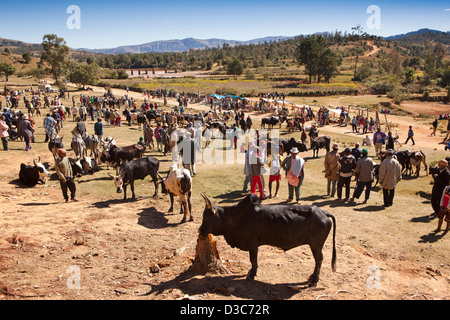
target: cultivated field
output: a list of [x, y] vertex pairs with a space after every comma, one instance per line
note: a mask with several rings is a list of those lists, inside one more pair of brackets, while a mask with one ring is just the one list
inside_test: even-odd
[[[229, 274], [197, 275], [190, 270], [195, 253], [198, 229], [201, 223], [204, 202], [199, 193], [204, 193], [219, 205], [231, 205], [243, 198], [243, 164], [222, 165], [212, 164], [197, 165], [197, 175], [193, 179], [193, 211], [194, 221], [182, 224], [177, 204], [173, 213], [167, 213], [170, 199], [161, 194], [158, 199], [151, 198], [155, 187], [147, 180], [136, 183], [137, 200], [122, 201], [122, 194], [116, 194], [114, 186], [105, 167], [99, 172], [76, 179], [78, 203], [64, 203], [50, 152], [44, 142], [43, 118], [37, 118], [36, 142], [30, 152], [25, 152], [25, 142], [10, 142], [11, 152], [0, 151], [0, 299], [80, 300], [84, 299], [169, 300], [187, 297], [203, 300], [257, 299], [310, 300], [321, 299], [344, 300], [421, 300], [448, 299], [450, 295], [450, 273], [449, 234], [434, 233], [438, 220], [430, 217], [432, 178], [422, 169], [420, 177], [405, 177], [398, 186], [393, 207], [383, 209], [381, 189], [375, 188], [368, 203], [339, 203], [326, 196], [326, 183], [323, 170], [324, 149], [317, 160], [312, 158], [312, 151], [300, 154], [306, 161], [306, 177], [301, 191], [303, 204], [314, 204], [335, 215], [337, 220], [337, 272], [331, 270], [332, 236], [327, 239], [320, 281], [315, 289], [304, 285], [314, 267], [314, 260], [308, 247], [300, 247], [287, 252], [271, 247], [260, 247], [258, 274], [255, 281], [246, 281], [245, 276], [250, 267], [248, 254], [228, 246], [222, 237], [217, 237], [218, 250]], [[437, 137], [430, 137], [432, 120], [424, 118], [389, 116], [388, 120], [397, 125], [395, 129], [404, 143], [408, 126], [414, 125], [416, 145], [401, 146], [399, 150], [421, 150], [426, 154], [428, 165], [450, 154], [443, 150], [444, 122], [440, 123]], [[45, 185], [25, 189], [18, 181], [19, 164], [29, 162], [38, 157], [47, 164], [52, 175]], [[320, 128], [320, 134], [327, 134], [342, 147], [362, 141], [363, 134], [353, 134], [350, 127], [332, 125]], [[105, 136], [113, 136], [121, 147], [136, 142], [142, 134], [136, 126], [124, 126], [105, 129]], [[329, 97], [318, 99], [324, 105], [345, 105], [378, 97]], [[424, 106], [448, 112], [449, 105], [409, 102], [412, 113], [426, 113]], [[69, 147], [74, 124], [71, 120], [64, 123], [63, 133], [69, 156], [74, 156]], [[170, 155], [165, 157], [160, 153], [152, 151], [145, 153], [161, 160], [161, 174], [165, 174], [170, 164]], [[264, 203], [281, 203], [287, 199], [287, 182], [283, 178], [279, 198], [267, 200]], [[188, 111], [207, 110], [208, 106], [201, 104], [191, 104]], [[94, 92], [76, 92], [89, 95], [105, 93], [102, 88], [94, 88]], [[296, 98], [295, 103], [312, 103], [312, 98]], [[252, 113], [255, 124], [264, 115]], [[88, 132], [93, 132], [93, 121], [87, 121]], [[142, 94], [133, 93], [137, 100], [142, 101]], [[112, 90], [117, 96], [125, 93], [121, 90]], [[283, 125], [281, 137], [288, 137]], [[374, 148], [370, 148], [369, 155], [374, 157]], [[73, 282], [78, 275], [80, 283]]]

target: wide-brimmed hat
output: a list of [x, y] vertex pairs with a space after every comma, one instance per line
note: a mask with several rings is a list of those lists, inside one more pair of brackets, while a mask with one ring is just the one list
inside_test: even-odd
[[441, 166], [443, 167], [447, 167], [448, 165], [448, 161], [443, 159], [438, 162], [438, 166], [441, 167]]
[[334, 143], [332, 147], [334, 149], [339, 149], [339, 145], [336, 143]]
[[394, 154], [394, 150], [392, 149], [387, 149], [386, 152], [386, 154]]
[[298, 154], [299, 152], [298, 148], [297, 147], [293, 147], [290, 151], [291, 153]]
[[22, 118], [23, 119], [27, 120], [29, 118], [28, 115], [23, 115]]

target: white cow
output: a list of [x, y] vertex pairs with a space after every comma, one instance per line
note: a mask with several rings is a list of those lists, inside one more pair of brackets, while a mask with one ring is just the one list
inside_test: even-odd
[[190, 217], [190, 221], [193, 221], [192, 214], [191, 202], [192, 190], [192, 178], [189, 170], [185, 169], [178, 169], [176, 163], [170, 167], [169, 173], [166, 178], [163, 179], [161, 184], [162, 188], [162, 193], [170, 195], [171, 206], [168, 212], [173, 212], [174, 197], [177, 196], [179, 197], [180, 207], [180, 214], [184, 212], [184, 216], [181, 222], [186, 222], [188, 213]]

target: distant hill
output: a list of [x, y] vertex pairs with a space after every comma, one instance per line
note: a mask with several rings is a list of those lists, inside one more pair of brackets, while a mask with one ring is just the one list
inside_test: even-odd
[[0, 46], [1, 48], [5, 48], [7, 47], [11, 49], [11, 51], [17, 54], [20, 54], [33, 52], [38, 53], [42, 51], [43, 49], [41, 44], [33, 44], [27, 43], [20, 41], [0, 38]]
[[436, 30], [428, 29], [421, 29], [416, 31], [403, 34], [386, 37], [383, 39], [400, 42], [406, 44], [423, 44], [425, 40], [432, 41], [440, 42], [446, 45], [450, 45], [450, 31], [445, 32]]
[[116, 48], [102, 49], [90, 49], [82, 48], [77, 50], [86, 52], [107, 54], [128, 53], [139, 53], [160, 52], [158, 53], [167, 52], [183, 52], [188, 51], [191, 49], [200, 49], [218, 47], [222, 47], [225, 43], [231, 46], [240, 45], [256, 44], [260, 43], [287, 40], [293, 37], [275, 36], [260, 38], [247, 41], [242, 41], [219, 39], [215, 38], [202, 40], [203, 39], [188, 38], [180, 40], [176, 39], [177, 40], [155, 41], [139, 45], [121, 46]]

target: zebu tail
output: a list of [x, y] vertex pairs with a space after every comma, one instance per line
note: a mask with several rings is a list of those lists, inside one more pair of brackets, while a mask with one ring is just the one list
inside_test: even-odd
[[336, 231], [336, 220], [334, 215], [330, 213], [326, 212], [325, 211], [326, 216], [330, 218], [332, 218], [331, 219], [333, 223], [333, 242], [332, 261], [332, 269], [335, 273], [336, 269], [336, 262], [337, 258], [336, 253], [335, 239]]

